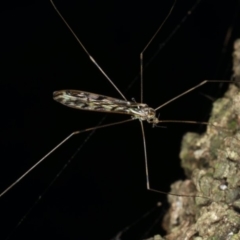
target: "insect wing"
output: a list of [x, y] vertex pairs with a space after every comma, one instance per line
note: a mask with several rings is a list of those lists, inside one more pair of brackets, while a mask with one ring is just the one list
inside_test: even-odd
[[129, 109], [136, 108], [137, 108], [139, 104], [137, 103], [123, 100], [102, 95], [97, 94], [83, 91], [73, 90], [62, 90], [58, 91], [53, 92], [53, 98], [58, 102], [69, 107], [84, 110], [103, 112], [108, 112], [126, 114], [132, 115], [132, 113]]

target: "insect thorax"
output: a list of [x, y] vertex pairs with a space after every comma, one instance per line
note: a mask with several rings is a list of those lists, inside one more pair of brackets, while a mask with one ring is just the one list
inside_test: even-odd
[[131, 111], [133, 115], [132, 118], [134, 119], [138, 119], [142, 121], [147, 121], [148, 123], [157, 124], [159, 121], [157, 117], [156, 118], [156, 113], [154, 109], [149, 107], [147, 104], [140, 104], [136, 107], [138, 108], [131, 108], [130, 112]]

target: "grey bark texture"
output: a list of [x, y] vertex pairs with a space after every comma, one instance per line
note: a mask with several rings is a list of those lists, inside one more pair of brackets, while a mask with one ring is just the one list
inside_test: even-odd
[[237, 83], [231, 84], [223, 97], [214, 102], [209, 124], [205, 133], [201, 135], [194, 133], [188, 133], [183, 137], [180, 155], [182, 166], [188, 179], [184, 181], [178, 181], [171, 185], [171, 192], [184, 195], [199, 196], [197, 197], [181, 197], [168, 195], [168, 200], [170, 204], [170, 208], [164, 219], [163, 226], [167, 232], [166, 236], [162, 237], [158, 235], [151, 239], [182, 240], [233, 240], [240, 239], [240, 88], [240, 39], [234, 43], [233, 64], [233, 79]]

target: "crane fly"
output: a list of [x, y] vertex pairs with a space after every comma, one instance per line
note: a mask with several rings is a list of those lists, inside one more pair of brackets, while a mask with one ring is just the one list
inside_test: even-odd
[[[14, 182], [2, 192], [0, 194], [0, 198], [5, 194], [51, 154], [73, 136], [77, 134], [124, 123], [136, 120], [139, 120], [141, 128], [143, 140], [143, 144], [145, 164], [146, 181], [147, 189], [156, 192], [166, 194], [171, 194], [169, 193], [154, 189], [150, 187], [149, 179], [148, 166], [147, 152], [143, 121], [146, 121], [154, 127], [161, 123], [175, 123], [202, 124], [206, 125], [209, 123], [205, 122], [174, 120], [159, 120], [155, 113], [160, 109], [190, 92], [209, 82], [228, 82], [230, 81], [209, 80], [205, 80], [196, 85], [164, 103], [156, 108], [152, 108], [143, 102], [143, 55], [171, 14], [176, 4], [177, 0], [175, 0], [163, 22], [143, 49], [140, 54], [140, 72], [141, 90], [140, 103], [134, 101], [128, 101], [122, 92], [118, 88], [104, 71], [90, 54], [83, 44], [76, 35], [62, 15], [52, 0], [50, 2], [57, 13], [82, 48], [88, 56], [91, 61], [98, 69], [115, 89], [120, 94], [123, 99], [119, 99], [94, 93], [78, 90], [59, 90], [54, 92], [53, 95], [54, 100], [64, 105], [75, 109], [109, 113], [116, 113], [129, 115], [132, 117], [127, 120], [116, 122], [73, 132], [63, 140], [44, 156], [28, 170]], [[198, 0], [190, 10], [189, 10], [187, 15], [190, 15], [201, 1], [202, 0]], [[173, 32], [175, 33], [179, 26], [179, 24]], [[183, 23], [186, 19], [186, 15], [182, 21]], [[203, 196], [193, 196], [196, 197], [201, 197], [206, 198]], [[178, 194], [170, 193], [174, 195], [178, 196]], [[186, 195], [186, 197], [194, 197], [190, 196]]]
[[[158, 110], [186, 94], [203, 85], [209, 82], [221, 82], [219, 81], [210, 81], [206, 80], [161, 105], [156, 108], [152, 108], [143, 102], [143, 93], [142, 89], [143, 83], [143, 54], [162, 26], [162, 24], [160, 27], [140, 54], [141, 75], [141, 95], [139, 103], [134, 100], [128, 101], [126, 98], [106, 74], [80, 41], [59, 12], [52, 1], [51, 2], [56, 11], [62, 19], [74, 36], [75, 38], [86, 53], [91, 61], [113, 86], [121, 96], [122, 99], [107, 96], [97, 93], [93, 93], [80, 90], [60, 90], [53, 93], [54, 100], [66, 106], [80, 110], [84, 110], [98, 112], [124, 114], [130, 116], [130, 119], [115, 123], [107, 124], [91, 128], [78, 131], [72, 133], [35, 164], [19, 178], [5, 190], [0, 194], [0, 198], [29, 173], [52, 153], [73, 136], [80, 133], [116, 125], [132, 121], [139, 121], [142, 133], [144, 158], [145, 162], [146, 180], [147, 189], [153, 191], [160, 193], [167, 193], [151, 188], [149, 179], [148, 166], [147, 150], [144, 130], [143, 125], [143, 120], [149, 123], [153, 126], [158, 126], [159, 123], [170, 122], [198, 123], [194, 121], [174, 121], [160, 120], [157, 113]], [[22, 222], [25, 219], [29, 212], [27, 212], [19, 223], [19, 226]], [[45, 193], [42, 193], [39, 197], [36, 203], [40, 200]], [[169, 17], [171, 10], [165, 20]], [[189, 195], [180, 195], [183, 196], [189, 197]], [[55, 179], [60, 175], [59, 173]], [[177, 195], [172, 193], [171, 195]], [[142, 150], [141, 146], [140, 150]]]
[[[140, 54], [140, 72], [141, 90], [140, 103], [128, 101], [124, 95], [90, 54], [83, 44], [76, 35], [57, 8], [52, 0], [50, 0], [54, 8], [62, 20], [73, 35], [92, 62], [105, 77], [121, 96], [123, 100], [102, 95], [78, 90], [66, 90], [54, 91], [53, 96], [54, 100], [66, 106], [77, 109], [84, 110], [94, 111], [98, 112], [117, 113], [130, 115], [131, 119], [115, 123], [105, 125], [80, 131], [74, 132], [61, 142], [58, 146], [53, 149], [54, 151], [66, 141], [74, 135], [78, 133], [119, 124], [139, 119], [142, 133], [145, 164], [146, 182], [147, 189], [155, 192], [169, 194], [169, 193], [157, 190], [150, 187], [148, 166], [147, 151], [143, 121], [146, 121], [156, 127], [158, 123], [169, 122], [182, 123], [197, 124], [197, 121], [189, 121], [167, 120], [161, 121], [156, 116], [156, 111], [192, 91], [209, 82], [220, 82], [216, 80], [205, 80], [184, 92], [180, 94], [154, 109], [143, 103], [143, 55], [162, 27], [171, 14], [177, 1], [175, 0], [172, 6], [164, 20], [160, 26], [146, 45]], [[191, 10], [196, 8], [200, 1], [197, 1], [189, 12], [191, 15]], [[201, 122], [201, 124], [209, 124], [205, 122]], [[170, 193], [174, 195], [178, 196], [178, 194]], [[185, 195], [189, 198], [193, 196]], [[42, 158], [44, 159], [49, 155], [47, 155]], [[206, 196], [198, 196], [204, 198]]]

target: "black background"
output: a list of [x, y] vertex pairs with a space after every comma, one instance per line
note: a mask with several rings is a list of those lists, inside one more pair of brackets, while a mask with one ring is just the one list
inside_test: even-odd
[[[1, 51], [1, 135], [0, 186], [2, 191], [72, 131], [80, 130], [97, 125], [105, 114], [76, 110], [62, 106], [52, 100], [52, 91], [64, 89], [77, 89], [119, 98], [119, 95], [91, 62], [54, 10], [49, 1], [13, 2], [1, 7]], [[99, 130], [85, 143], [83, 148], [23, 222], [10, 239], [110, 239], [118, 232], [155, 205], [158, 200], [165, 204], [156, 215], [122, 239], [139, 239], [153, 222], [157, 215], [166, 212], [166, 196], [146, 190], [145, 171], [141, 132], [138, 121]], [[144, 102], [154, 108], [205, 79], [231, 79], [231, 55], [233, 38], [239, 36], [239, 18], [235, 17], [239, 10], [239, 0], [220, 1], [215, 0], [203, 1], [155, 58], [144, 73]], [[56, 0], [55, 4], [88, 50], [128, 99], [134, 98], [140, 102], [140, 90], [139, 80], [126, 92], [139, 70], [139, 54], [165, 17], [172, 5], [172, 1], [69, 1]], [[89, 134], [85, 133], [74, 137], [52, 155], [20, 183], [0, 199], [1, 240], [8, 235], [72, 155], [79, 145], [83, 144]], [[182, 135], [188, 131], [204, 131], [203, 127], [184, 124], [164, 124], [167, 128], [153, 128], [145, 123], [150, 173], [150, 182], [152, 187], [164, 191], [169, 191], [171, 182], [185, 178], [178, 157]], [[162, 119], [206, 121], [212, 102], [200, 93], [216, 98], [223, 90], [222, 84], [209, 83], [160, 110]], [[144, 56], [145, 63], [147, 63], [196, 1], [183, 1], [179, 0], [171, 16]], [[126, 120], [128, 116], [110, 114], [104, 123]], [[224, 49], [224, 40], [231, 26], [232, 34]], [[161, 231], [159, 223], [150, 235]]]

